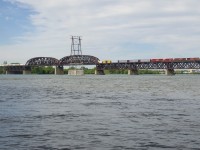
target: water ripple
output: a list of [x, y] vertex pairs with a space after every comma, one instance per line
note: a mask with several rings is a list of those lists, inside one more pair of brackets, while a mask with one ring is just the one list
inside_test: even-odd
[[200, 81], [199, 76], [176, 76], [172, 77], [164, 76], [129, 76], [125, 75], [103, 76], [83, 76], [79, 77], [73, 76], [31, 76], [1, 76], [0, 82], [0, 149], [5, 150], [16, 149], [25, 150], [30, 149], [41, 150], [45, 149], [54, 150], [118, 150], [148, 150], [161, 149], [172, 150], [183, 149], [199, 150], [200, 144], [199, 136], [200, 134], [200, 100], [199, 89]]

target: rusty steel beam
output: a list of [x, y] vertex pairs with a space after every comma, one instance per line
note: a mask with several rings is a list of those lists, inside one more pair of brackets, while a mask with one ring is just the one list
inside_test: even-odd
[[50, 57], [37, 57], [29, 59], [26, 63], [25, 66], [59, 66], [60, 65], [60, 61], [58, 59]]
[[96, 66], [98, 70], [103, 70], [108, 69], [106, 70], [115, 69], [200, 69], [200, 62], [174, 62], [166, 63], [162, 62], [154, 63], [150, 62], [147, 62], [143, 63], [106, 63], [108, 64], [100, 63], [96, 65]]
[[70, 55], [72, 56], [67, 56], [60, 59], [60, 65], [64, 66], [67, 65], [96, 65], [98, 63], [99, 59], [96, 57], [88, 55]]

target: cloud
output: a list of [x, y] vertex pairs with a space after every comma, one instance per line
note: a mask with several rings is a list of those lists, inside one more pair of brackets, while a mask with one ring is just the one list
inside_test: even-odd
[[16, 59], [18, 58], [23, 61], [29, 57], [42, 56], [40, 55], [60, 58], [70, 54], [70, 35], [78, 35], [82, 36], [83, 40], [82, 42], [83, 54], [88, 54], [96, 56], [102, 59], [111, 59], [115, 60], [120, 59], [148, 58], [155, 57], [198, 57], [200, 54], [200, 47], [199, 43], [200, 35], [200, 31], [199, 27], [200, 23], [200, 0], [170, 0], [166, 1], [156, 0], [102, 0], [100, 1], [88, 0], [26, 0], [12, 0], [13, 3], [30, 9], [35, 12], [29, 16], [30, 21], [35, 28], [35, 31], [30, 31], [21, 36], [15, 37], [15, 45], [0, 46], [0, 51], [4, 50], [8, 51], [17, 46]]

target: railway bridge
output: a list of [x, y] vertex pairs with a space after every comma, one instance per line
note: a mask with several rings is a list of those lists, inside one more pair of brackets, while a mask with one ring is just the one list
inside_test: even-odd
[[31, 72], [31, 68], [33, 67], [46, 66], [55, 66], [55, 74], [64, 74], [63, 70], [64, 66], [77, 65], [95, 65], [96, 69], [95, 74], [99, 75], [103, 75], [104, 74], [104, 70], [121, 69], [126, 69], [128, 70], [128, 74], [133, 75], [137, 75], [139, 69], [165, 69], [167, 75], [174, 75], [174, 69], [200, 69], [200, 58], [178, 58], [156, 59], [143, 59], [123, 60], [119, 60], [116, 62], [111, 62], [110, 60], [106, 61], [100, 61], [97, 57], [89, 55], [82, 55], [81, 46], [81, 40], [80, 36], [72, 36], [71, 39], [72, 39], [71, 46], [71, 54], [60, 59], [58, 59], [51, 57], [35, 57], [28, 60], [25, 65], [14, 64], [8, 65], [4, 65], [3, 67], [7, 74], [19, 74], [17, 73], [30, 74]]
[[151, 59], [147, 60], [146, 58], [143, 62], [141, 59], [135, 60], [129, 61], [131, 60], [125, 60], [116, 62], [112, 62], [108, 63], [109, 62], [100, 63], [96, 64], [97, 72], [97, 74], [104, 74], [104, 70], [120, 69], [124, 69], [128, 70], [128, 74], [131, 75], [138, 75], [138, 70], [143, 69], [152, 69], [150, 70], [157, 69], [161, 69], [165, 70], [167, 76], [168, 75], [174, 75], [175, 73], [174, 69], [200, 69], [200, 58], [170, 58], [170, 60], [168, 59]]
[[167, 60], [169, 59], [157, 59], [141, 60], [143, 59], [129, 61], [131, 60], [120, 60], [116, 62], [106, 61], [101, 61], [96, 57], [88, 55], [70, 55], [72, 56], [67, 56], [62, 58], [59, 60], [55, 58], [49, 57], [38, 57], [32, 58], [27, 61], [25, 65], [19, 65], [15, 64], [9, 65], [5, 65], [4, 68], [7, 74], [18, 74], [23, 72], [23, 74], [30, 74], [31, 72], [31, 68], [33, 67], [48, 66], [55, 66], [55, 74], [64, 74], [64, 69], [63, 71], [64, 66], [79, 65], [95, 65], [96, 69], [95, 74], [100, 75], [104, 75], [104, 70], [110, 70], [115, 69], [119, 70], [123, 69], [124, 70], [128, 70], [128, 74], [131, 75], [138, 75], [138, 70], [143, 69], [163, 69], [165, 70], [167, 75], [173, 75], [175, 74], [174, 70], [177, 69], [200, 69], [200, 58], [182, 58], [176, 59], [178, 58]]
[[5, 65], [3, 66], [6, 73], [7, 74], [21, 74], [19, 73], [27, 74], [31, 74], [31, 68], [33, 67], [50, 66], [54, 66], [55, 68], [55, 74], [64, 74], [64, 69], [63, 71], [64, 66], [81, 65], [95, 65], [98, 63], [99, 59], [96, 57], [88, 55], [69, 55], [71, 56], [66, 56], [62, 58], [59, 60], [55, 58], [51, 57], [38, 57], [32, 58], [27, 61], [25, 65], [15, 64]]

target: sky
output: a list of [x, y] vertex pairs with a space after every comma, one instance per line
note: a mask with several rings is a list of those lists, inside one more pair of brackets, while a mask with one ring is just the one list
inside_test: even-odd
[[28, 60], [35, 57], [53, 57], [59, 59], [70, 55], [71, 49], [71, 36], [81, 36], [82, 40], [82, 51], [83, 55], [91, 55], [97, 57], [101, 60], [124, 60], [154, 58], [167, 58], [200, 57], [200, 0], [0, 0], [0, 65], [5, 61], [9, 63], [17, 62], [24, 63]]

